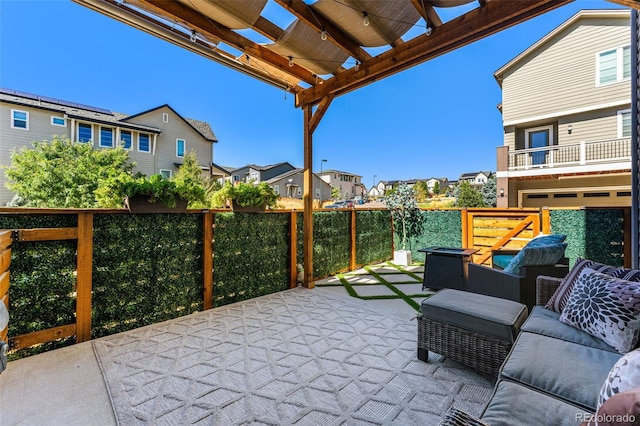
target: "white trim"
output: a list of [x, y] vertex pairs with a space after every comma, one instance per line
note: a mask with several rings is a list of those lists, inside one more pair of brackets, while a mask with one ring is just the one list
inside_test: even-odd
[[510, 178], [535, 176], [556, 175], [605, 171], [631, 170], [631, 162], [629, 158], [629, 161], [624, 161], [615, 163], [593, 164], [578, 166], [557, 167], [553, 168], [548, 167], [542, 168], [517, 171], [501, 171], [496, 174], [498, 178]]
[[[186, 153], [186, 140], [181, 138], [176, 138], [176, 157], [180, 158], [184, 158], [184, 157]], [[179, 142], [182, 142], [183, 146], [183, 151], [182, 155], [179, 155]]]
[[[11, 128], [15, 129], [24, 130], [29, 130], [29, 112], [27, 111], [15, 109], [11, 109], [11, 115], [10, 119], [11, 119], [10, 125], [11, 123]], [[24, 121], [25, 123], [25, 127], [15, 126], [14, 124], [16, 120], [15, 115], [13, 115], [17, 112], [18, 113], [24, 113], [25, 117]], [[22, 119], [18, 119], [18, 121], [23, 121]]]
[[279, 185], [273, 185], [273, 187], [274, 193], [280, 195], [279, 189]]
[[525, 123], [556, 118], [571, 115], [588, 112], [631, 104], [631, 98], [623, 100], [615, 101], [606, 103], [593, 105], [569, 110], [554, 112], [546, 114], [503, 122], [504, 127]]
[[[624, 69], [624, 48], [630, 47], [630, 44], [623, 45], [607, 49], [600, 51], [595, 54], [595, 67], [596, 71], [595, 76], [595, 87], [602, 87], [630, 80], [630, 76], [625, 78], [623, 75]], [[616, 68], [616, 80], [604, 83], [600, 83], [600, 57], [603, 53], [615, 52]]]
[[162, 113], [162, 119], [163, 123], [168, 123], [169, 121], [169, 117], [168, 113]]
[[[117, 146], [122, 146], [125, 150], [129, 151], [133, 151], [134, 147], [134, 141], [133, 132], [129, 130], [120, 130], [119, 128], [119, 132], [118, 141], [119, 145]], [[123, 131], [124, 132], [129, 133], [129, 134], [131, 138], [130, 143], [130, 147], [126, 148], [123, 143], [122, 136]]]
[[[150, 153], [151, 151], [151, 135], [148, 133], [143, 132], [139, 132], [138, 134], [137, 147], [138, 152]], [[146, 135], [148, 138], [148, 150], [141, 150], [140, 147], [140, 139], [142, 135]]]
[[172, 177], [172, 170], [168, 169], [160, 169], [159, 172], [160, 176], [161, 174], [162, 176], [163, 172], [167, 172], [169, 176], [168, 177], [164, 177], [168, 179]]
[[[80, 122], [81, 121], [77, 122], [77, 133], [76, 138], [77, 136], [77, 142], [86, 143], [93, 143], [94, 131], [94, 127], [92, 123]], [[89, 127], [91, 131], [91, 136], [89, 140], [85, 141], [80, 141], [80, 127], [83, 126], [89, 126]]]
[[[113, 127], [103, 126], [101, 125], [99, 128], [99, 141], [98, 146], [102, 148], [113, 148], [114, 146], [115, 134], [114, 129]], [[111, 144], [109, 145], [103, 145], [102, 140], [102, 131], [104, 130], [110, 130], [111, 132]]]
[[631, 135], [625, 136], [623, 136], [623, 115], [626, 113], [631, 114], [631, 109], [627, 109], [625, 110], [621, 110], [617, 111], [617, 130], [618, 138], [622, 138], [631, 137]]
[[[51, 125], [62, 127], [66, 127], [67, 126], [67, 122], [65, 117], [56, 116], [52, 115], [51, 118]], [[59, 119], [63, 121], [63, 124], [59, 124], [54, 122], [55, 119]]]
[[[541, 126], [530, 128], [525, 129], [525, 149], [535, 148], [530, 146], [529, 138], [529, 134], [531, 133], [543, 131], [548, 131], [548, 142], [546, 146], [553, 146], [553, 141], [554, 125], [547, 125], [545, 126]], [[539, 148], [541, 147], [536, 147]]]

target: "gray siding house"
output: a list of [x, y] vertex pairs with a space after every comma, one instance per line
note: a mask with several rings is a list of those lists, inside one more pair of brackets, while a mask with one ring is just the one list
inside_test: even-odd
[[496, 71], [494, 75], [502, 90], [501, 108], [504, 132], [503, 145], [497, 149], [497, 173], [498, 207], [585, 206], [627, 206], [631, 204], [630, 190], [631, 150], [631, 95], [630, 14], [628, 10], [582, 10]]
[[230, 171], [232, 183], [241, 182], [251, 182], [258, 183], [269, 180], [284, 173], [294, 170], [294, 166], [287, 162], [282, 162], [272, 165], [262, 166], [251, 164]]
[[[218, 141], [208, 123], [183, 117], [166, 104], [134, 115], [120, 114], [101, 108], [0, 88], [0, 165], [10, 165], [10, 155], [13, 150], [31, 146], [32, 141], [51, 140], [54, 135], [66, 137], [73, 141], [93, 143], [95, 149], [112, 149], [120, 144], [129, 151], [130, 159], [137, 164], [133, 172], [140, 172], [146, 175], [161, 174], [170, 177], [181, 165], [185, 154], [194, 151], [205, 174], [210, 176], [213, 159], [213, 144]], [[6, 188], [6, 180], [4, 173], [0, 173], [0, 206], [12, 200], [14, 194]]]
[[[302, 199], [304, 190], [304, 169], [296, 168], [292, 170], [272, 178], [266, 181], [274, 190], [278, 194], [283, 197]], [[331, 199], [331, 186], [316, 174], [313, 175], [313, 187], [312, 198], [321, 202]]]

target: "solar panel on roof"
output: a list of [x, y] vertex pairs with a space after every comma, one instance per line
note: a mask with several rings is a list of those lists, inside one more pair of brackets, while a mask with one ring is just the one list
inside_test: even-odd
[[19, 91], [15, 91], [13, 94], [17, 96], [33, 100], [38, 100], [38, 97], [35, 95], [28, 93]]

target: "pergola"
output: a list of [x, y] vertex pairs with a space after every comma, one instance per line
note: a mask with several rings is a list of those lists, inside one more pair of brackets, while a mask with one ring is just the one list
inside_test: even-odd
[[[295, 106], [302, 109], [304, 124], [304, 255], [305, 286], [312, 287], [313, 255], [312, 186], [313, 133], [335, 97], [342, 95], [466, 45], [573, 1], [567, 0], [274, 0], [277, 5], [290, 14], [293, 21], [285, 30], [263, 16], [268, 0], [72, 0], [80, 4], [287, 91], [295, 95]], [[638, 266], [638, 149], [637, 90], [633, 90], [634, 125], [633, 172], [632, 264]], [[608, 0], [613, 3], [640, 10], [640, 0]], [[633, 38], [632, 60], [638, 76], [638, 36]], [[445, 22], [440, 17], [445, 7], [458, 16]], [[637, 35], [637, 13], [633, 13], [633, 33]], [[636, 78], [633, 87], [640, 87]]]

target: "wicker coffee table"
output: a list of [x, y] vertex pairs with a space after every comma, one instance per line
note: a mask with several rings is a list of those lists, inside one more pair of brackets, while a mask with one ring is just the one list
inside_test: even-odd
[[428, 361], [428, 352], [432, 351], [482, 372], [497, 376], [499, 370], [519, 332], [521, 326], [528, 314], [527, 306], [513, 301], [451, 289], [444, 289], [422, 302], [422, 315], [418, 317], [418, 358], [423, 361]]

